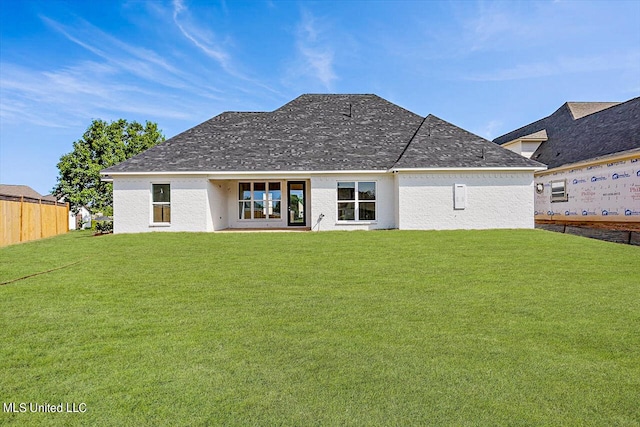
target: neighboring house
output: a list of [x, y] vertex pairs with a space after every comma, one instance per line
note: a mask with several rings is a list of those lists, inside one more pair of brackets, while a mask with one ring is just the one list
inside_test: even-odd
[[[16, 185], [0, 184], [0, 195], [11, 197], [20, 198], [26, 198], [36, 200], [42, 200], [43, 196], [39, 193], [30, 187], [26, 185]], [[55, 198], [52, 200], [55, 201]]]
[[[91, 229], [91, 224], [92, 216], [90, 211], [84, 206], [80, 206], [78, 209], [78, 212], [74, 213], [72, 209], [69, 212], [69, 230], [87, 229]], [[66, 202], [66, 196], [62, 196], [59, 201], [62, 202]]]
[[640, 226], [640, 98], [635, 98], [623, 103], [587, 102], [583, 103], [567, 102], [551, 115], [493, 140], [504, 147], [547, 165], [549, 170], [536, 172], [535, 219], [539, 223], [610, 225]]
[[70, 211], [69, 216], [69, 226], [70, 230], [89, 229], [91, 228], [91, 223], [92, 217], [91, 213], [85, 206], [81, 206], [76, 214]]
[[213, 231], [227, 229], [295, 228], [325, 230], [533, 228], [533, 173], [545, 167], [431, 115], [422, 117], [374, 95], [303, 95], [272, 112], [225, 112], [170, 139], [126, 161], [102, 171], [105, 179], [114, 181], [114, 233], [156, 231]]

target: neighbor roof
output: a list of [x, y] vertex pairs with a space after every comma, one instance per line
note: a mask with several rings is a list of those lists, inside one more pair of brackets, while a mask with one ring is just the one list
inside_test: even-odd
[[620, 152], [640, 148], [640, 97], [621, 103], [565, 103], [551, 115], [528, 125], [497, 138], [493, 142], [501, 145], [537, 132], [546, 131], [547, 138], [532, 155], [531, 159], [544, 163], [550, 168]]
[[25, 197], [35, 199], [40, 199], [43, 197], [38, 192], [34, 190], [30, 187], [26, 185], [16, 185], [0, 184], [0, 194], [2, 195], [16, 197]]
[[135, 172], [302, 171], [387, 170], [394, 168], [473, 167], [537, 167], [542, 166], [433, 116], [422, 117], [375, 95], [317, 95], [307, 94], [299, 97], [272, 112], [257, 113], [225, 112], [178, 135], [124, 162], [103, 170], [104, 174]]
[[574, 119], [579, 119], [586, 116], [620, 104], [619, 102], [568, 102], [567, 105]]

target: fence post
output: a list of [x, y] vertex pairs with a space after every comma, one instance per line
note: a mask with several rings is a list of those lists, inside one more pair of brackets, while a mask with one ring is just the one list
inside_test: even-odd
[[22, 242], [23, 240], [23, 210], [24, 200], [24, 196], [20, 196], [20, 208], [19, 227], [19, 241]]
[[40, 233], [39, 238], [43, 238], [44, 234], [43, 226], [44, 222], [43, 220], [43, 216], [42, 199], [39, 199], [38, 202], [39, 207], [38, 210], [38, 215], [40, 222]]

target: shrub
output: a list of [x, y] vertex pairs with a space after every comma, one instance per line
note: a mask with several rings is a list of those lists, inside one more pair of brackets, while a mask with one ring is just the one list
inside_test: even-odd
[[101, 234], [105, 234], [112, 233], [113, 231], [113, 225], [112, 221], [95, 221], [95, 231]]

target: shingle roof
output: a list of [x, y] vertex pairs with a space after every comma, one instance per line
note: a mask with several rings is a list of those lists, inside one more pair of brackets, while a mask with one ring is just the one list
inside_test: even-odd
[[30, 187], [25, 185], [16, 185], [0, 184], [0, 194], [3, 195], [17, 197], [26, 197], [34, 199], [41, 199], [42, 197], [38, 192], [34, 190]]
[[539, 164], [509, 150], [504, 149], [483, 138], [451, 124], [433, 115], [428, 115], [399, 161], [395, 164], [394, 168], [421, 168], [425, 167], [434, 168], [467, 167], [479, 168], [488, 167], [543, 167]]
[[[396, 164], [417, 167], [461, 167], [480, 165], [510, 167], [524, 166], [533, 167], [540, 165], [509, 152], [479, 137], [432, 116], [426, 119], [375, 95], [317, 95], [307, 94], [299, 97], [272, 112], [256, 113], [226, 112], [200, 124], [124, 162], [106, 169], [102, 173], [135, 172], [295, 171], [388, 170]], [[475, 154], [467, 153], [466, 144], [471, 144], [475, 149], [481, 145], [494, 154], [483, 162], [474, 160]], [[423, 136], [425, 123], [433, 128], [433, 139]], [[412, 142], [413, 136], [421, 138]], [[434, 144], [442, 144], [436, 150]]]
[[[545, 164], [550, 168], [638, 148], [640, 147], [640, 97], [621, 103], [565, 103], [553, 114], [495, 139], [493, 142], [500, 145], [543, 130], [547, 132], [547, 140], [541, 144], [531, 158]], [[590, 109], [585, 104], [593, 104], [591, 110], [600, 109], [595, 112], [580, 116], [579, 111], [585, 112]], [[582, 109], [576, 109], [577, 104], [582, 104]], [[576, 112], [579, 117], [574, 119]]]

